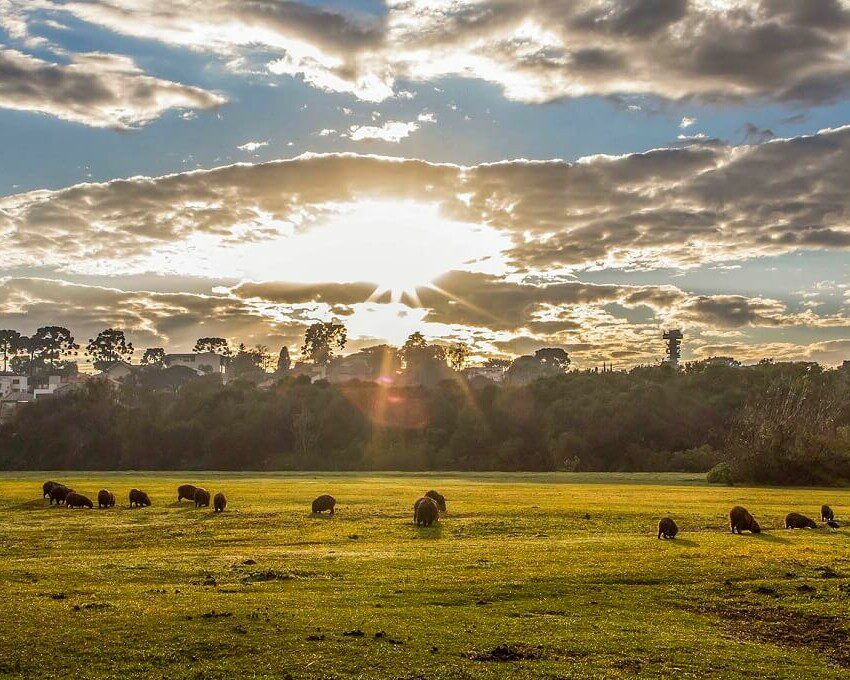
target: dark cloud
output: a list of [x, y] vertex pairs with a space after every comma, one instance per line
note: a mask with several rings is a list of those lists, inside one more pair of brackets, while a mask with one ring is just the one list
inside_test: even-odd
[[[429, 80], [449, 76], [483, 79], [500, 85], [509, 98], [538, 103], [571, 96], [649, 94], [672, 100], [737, 101], [754, 98], [809, 104], [825, 103], [845, 96], [850, 78], [847, 46], [850, 35], [850, 8], [837, 0], [741, 0], [732, 4], [677, 0], [464, 0], [436, 5], [426, 0], [389, 3], [385, 15], [367, 17], [284, 0], [218, 0], [206, 4], [202, 13], [191, 0], [91, 0], [87, 2], [56, 3], [55, 7], [120, 33], [213, 52], [234, 61], [257, 49], [278, 56], [269, 66], [273, 72], [300, 76], [320, 89], [350, 92], [364, 99], [379, 100], [391, 96], [398, 80]], [[20, 14], [27, 8], [20, 0], [14, 0]]]
[[12, 49], [4, 49], [0, 45], [0, 108], [38, 112], [90, 126], [122, 129], [146, 123], [160, 116], [165, 111], [172, 108], [205, 109], [217, 107], [227, 101], [224, 97], [206, 90], [145, 75], [130, 59], [115, 55], [96, 53], [74, 55], [68, 65], [44, 61]]

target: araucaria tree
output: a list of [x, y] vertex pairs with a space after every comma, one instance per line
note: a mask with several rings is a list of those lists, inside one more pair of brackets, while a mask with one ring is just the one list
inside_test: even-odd
[[73, 335], [67, 328], [58, 326], [40, 327], [29, 340], [31, 361], [40, 361], [52, 370], [56, 368], [57, 364], [66, 356], [76, 355], [79, 345], [75, 343]]
[[4, 372], [8, 370], [8, 360], [16, 355], [22, 346], [21, 339], [21, 335], [18, 331], [8, 329], [4, 330], [0, 330], [0, 354], [2, 354]]
[[109, 328], [99, 332], [96, 338], [89, 340], [86, 349], [86, 354], [90, 359], [94, 367], [100, 370], [117, 361], [129, 361], [134, 351], [133, 345], [127, 341], [122, 330]]
[[225, 338], [217, 337], [204, 337], [197, 340], [193, 349], [195, 353], [213, 352], [229, 358], [232, 352]]
[[333, 357], [334, 351], [343, 349], [347, 340], [347, 331], [342, 324], [330, 322], [319, 322], [310, 326], [305, 333], [305, 342], [301, 349], [302, 354], [318, 365], [327, 365]]

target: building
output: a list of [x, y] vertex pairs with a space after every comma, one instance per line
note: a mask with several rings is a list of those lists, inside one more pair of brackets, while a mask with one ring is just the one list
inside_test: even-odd
[[136, 368], [126, 361], [117, 361], [108, 365], [99, 373], [97, 377], [106, 380], [115, 385], [119, 385], [123, 383], [127, 377], [133, 373]]
[[227, 363], [226, 358], [214, 352], [203, 352], [201, 353], [173, 354], [166, 354], [163, 360], [163, 365], [167, 368], [175, 366], [181, 366], [189, 368], [193, 370], [199, 375], [218, 374], [225, 378], [226, 373]]
[[397, 350], [387, 345], [379, 345], [362, 349], [358, 352], [341, 357], [334, 358], [327, 367], [327, 381], [338, 384], [354, 380], [371, 382], [394, 383], [401, 366]]
[[28, 377], [10, 372], [0, 372], [0, 397], [14, 391], [21, 392], [28, 392]]

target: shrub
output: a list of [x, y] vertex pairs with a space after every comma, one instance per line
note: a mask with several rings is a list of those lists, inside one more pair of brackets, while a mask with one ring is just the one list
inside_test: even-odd
[[720, 484], [733, 485], [735, 480], [735, 474], [733, 466], [727, 462], [720, 462], [711, 469], [707, 474], [707, 481], [711, 484]]

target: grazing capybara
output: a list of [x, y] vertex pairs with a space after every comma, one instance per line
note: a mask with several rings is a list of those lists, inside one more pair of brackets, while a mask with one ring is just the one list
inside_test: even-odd
[[821, 517], [822, 521], [834, 520], [834, 513], [830, 506], [826, 505], [822, 505], [821, 510]]
[[334, 515], [336, 499], [330, 495], [324, 494], [316, 498], [312, 503], [312, 513], [317, 514], [328, 510], [330, 515]]
[[441, 512], [447, 512], [445, 497], [437, 491], [433, 490], [429, 490], [424, 496], [431, 498], [436, 502], [438, 507]]
[[223, 512], [227, 505], [227, 500], [225, 494], [222, 492], [218, 492], [214, 497], [214, 512]]
[[729, 514], [730, 522], [731, 532], [741, 534], [742, 530], [747, 530], [752, 533], [757, 534], [761, 532], [760, 526], [753, 516], [744, 508], [740, 506], [736, 506], [731, 509]]
[[67, 495], [74, 490], [60, 483], [56, 483], [50, 490], [50, 504], [52, 505], [55, 501], [57, 505], [64, 503]]
[[838, 529], [840, 525], [839, 526], [838, 522], [833, 519], [831, 519], [826, 522], [827, 526], [828, 526], [833, 529]]
[[670, 539], [674, 539], [678, 532], [678, 527], [673, 519], [669, 517], [666, 517], [659, 521], [658, 528], [658, 538]]
[[195, 507], [209, 507], [210, 503], [210, 494], [205, 488], [197, 487], [195, 491], [194, 499]]
[[93, 502], [87, 497], [81, 494], [71, 491], [65, 497], [66, 506], [69, 508], [82, 507], [93, 508]]
[[106, 489], [101, 489], [98, 493], [98, 508], [105, 508], [114, 507], [115, 503], [115, 499], [114, 494]]
[[197, 488], [196, 486], [189, 484], [183, 484], [178, 487], [177, 491], [178, 495], [177, 502], [179, 502], [183, 499], [194, 501]]
[[135, 488], [130, 490], [129, 495], [130, 507], [142, 507], [151, 505], [150, 499], [147, 493]]
[[49, 498], [51, 491], [58, 483], [54, 481], [46, 481], [43, 485], [43, 498]]
[[785, 529], [801, 529], [808, 528], [813, 529], [817, 528], [815, 521], [799, 513], [793, 512], [787, 514], [785, 520]]
[[414, 506], [414, 523], [418, 526], [431, 526], [434, 522], [438, 521], [439, 515], [439, 507], [434, 499], [426, 496], [417, 500]]

